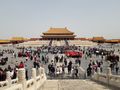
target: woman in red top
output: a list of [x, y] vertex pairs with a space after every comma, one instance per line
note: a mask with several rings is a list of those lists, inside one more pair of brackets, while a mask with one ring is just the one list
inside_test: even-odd
[[19, 68], [24, 68], [24, 63], [22, 61], [19, 65]]

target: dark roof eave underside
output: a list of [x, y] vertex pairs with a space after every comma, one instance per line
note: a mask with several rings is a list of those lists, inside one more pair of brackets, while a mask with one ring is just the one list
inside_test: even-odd
[[62, 35], [66, 35], [64, 34], [69, 35], [73, 35], [75, 33], [42, 33], [45, 35], [59, 35], [57, 34]]
[[75, 36], [77, 35], [40, 35], [43, 37], [68, 37]]

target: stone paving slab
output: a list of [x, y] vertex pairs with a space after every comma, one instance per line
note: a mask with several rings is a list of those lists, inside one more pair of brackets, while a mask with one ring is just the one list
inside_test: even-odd
[[104, 86], [93, 81], [89, 80], [47, 80], [44, 85], [44, 86], [43, 90], [115, 90], [113, 89], [112, 89], [106, 86]]

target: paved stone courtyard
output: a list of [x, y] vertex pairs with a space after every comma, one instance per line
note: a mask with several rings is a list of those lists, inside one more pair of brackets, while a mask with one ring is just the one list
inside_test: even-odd
[[[77, 79], [65, 78], [68, 76], [67, 73], [67, 71], [65, 75], [64, 73], [64, 79], [63, 77], [58, 79], [59, 78], [52, 78], [52, 80], [50, 80], [48, 79], [43, 86], [42, 85], [43, 90], [75, 90], [73, 89], [78, 90], [116, 90], [118, 89], [111, 88], [107, 86], [102, 85], [90, 80], [91, 79]], [[9, 59], [6, 65], [0, 67], [5, 68], [7, 68], [8, 65], [11, 65], [11, 67], [14, 67], [16, 64], [21, 62], [21, 61], [25, 62], [26, 60], [26, 58], [24, 57], [20, 58], [16, 57], [18, 58], [12, 58], [14, 57], [10, 54], [6, 54], [2, 57], [4, 57], [8, 56]], [[88, 65], [91, 59], [94, 59], [100, 61], [101, 59], [101, 57], [92, 56], [94, 57], [92, 58], [85, 58], [84, 54], [83, 57], [81, 59], [81, 67], [84, 68], [82, 69], [86, 71]], [[52, 62], [50, 61], [54, 59], [53, 56], [54, 58], [55, 54], [47, 53], [48, 58], [49, 56], [49, 60], [47, 64], [45, 64], [42, 62], [39, 64], [45, 68], [45, 71], [48, 78], [50, 77], [47, 75], [48, 73], [48, 64]], [[25, 64], [26, 68], [28, 71], [29, 80], [31, 77], [31, 70], [33, 67], [33, 60], [28, 60]], [[105, 57], [103, 60], [103, 73], [106, 73], [106, 68], [108, 67], [108, 63], [105, 61]], [[75, 59], [77, 58], [72, 58], [68, 57], [67, 60], [70, 61], [70, 59], [73, 63], [74, 66], [75, 64]], [[17, 54], [18, 50], [13, 47], [5, 47], [7, 50], [7, 48], [14, 49]], [[40, 58], [43, 54], [43, 57], [46, 53], [42, 53], [44, 52], [40, 53]], [[59, 56], [60, 56], [65, 54], [59, 54]], [[118, 63], [119, 65], [120, 67], [120, 62]], [[120, 74], [120, 69], [119, 71], [119, 76]], [[115, 72], [111, 72], [114, 74], [115, 74]], [[107, 47], [106, 49], [108, 49]]]
[[[8, 56], [9, 59], [6, 65], [0, 67], [5, 68], [7, 68], [8, 65], [11, 65], [11, 67], [14, 67], [16, 64], [21, 62], [22, 60], [24, 63], [26, 58], [24, 57], [20, 58], [16, 57], [18, 58], [13, 58], [11, 54], [5, 54], [4, 57]], [[95, 58], [87, 58], [87, 60], [83, 54], [83, 57], [81, 59], [81, 66], [86, 72], [86, 70], [91, 59], [97, 60], [100, 61], [101, 59], [101, 57], [96, 57], [92, 56]], [[31, 74], [31, 70], [33, 66], [33, 61], [29, 60], [25, 63], [26, 67], [27, 71], [28, 69], [28, 75], [30, 80]], [[48, 65], [51, 61], [52, 60], [54, 59], [55, 54], [48, 53], [47, 56], [49, 57], [49, 61], [45, 66], [42, 62], [41, 64], [41, 66], [42, 64], [45, 69], [47, 75], [48, 72]], [[108, 64], [104, 59], [103, 61], [103, 73], [106, 73], [106, 69], [108, 65], [106, 64]], [[13, 47], [5, 47], [0, 49], [11, 49], [15, 50], [16, 53], [19, 51]], [[67, 58], [68, 62], [69, 61], [71, 60], [73, 62], [73, 66], [75, 63], [75, 59], [77, 58]], [[47, 53], [40, 53], [40, 56], [44, 55], [43, 56]], [[111, 48], [107, 47], [105, 47], [103, 48], [108, 50]], [[115, 71], [111, 72], [114, 74], [115, 74]], [[119, 47], [115, 48], [117, 51], [118, 48]], [[119, 73], [117, 74], [120, 74], [120, 70], [119, 68]], [[120, 67], [120, 62], [118, 63], [119, 65]], [[61, 55], [65, 55], [63, 54], [58, 54]]]
[[42, 90], [116, 90], [118, 89], [111, 88], [107, 86], [104, 86], [90, 80], [73, 80], [69, 79], [71, 80], [47, 80], [42, 88]]

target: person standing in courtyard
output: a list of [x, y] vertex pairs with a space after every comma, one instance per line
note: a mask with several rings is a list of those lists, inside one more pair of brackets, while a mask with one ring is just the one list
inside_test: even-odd
[[116, 74], [118, 75], [119, 70], [119, 66], [117, 64], [115, 70], [116, 68]]
[[71, 72], [72, 66], [72, 61], [70, 61], [68, 65], [68, 74], [72, 73]]
[[20, 61], [19, 68], [24, 68], [24, 64], [25, 63], [21, 62]]
[[65, 57], [64, 61], [64, 65], [67, 66], [67, 61]]

